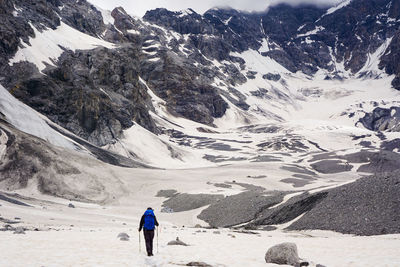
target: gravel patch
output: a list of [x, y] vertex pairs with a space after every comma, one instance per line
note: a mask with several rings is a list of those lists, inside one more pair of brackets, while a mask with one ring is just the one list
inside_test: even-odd
[[289, 171], [295, 173], [311, 175], [316, 175], [316, 173], [307, 169], [307, 168], [300, 166], [294, 165], [290, 166], [284, 165], [286, 166], [282, 166], [281, 169]]
[[326, 153], [322, 153], [314, 155], [313, 155], [312, 159], [309, 160], [309, 162], [313, 162], [321, 160], [331, 159], [334, 158], [338, 158], [337, 154], [333, 152], [330, 152]]
[[342, 161], [338, 160], [324, 160], [311, 164], [312, 168], [317, 171], [324, 174], [330, 174], [344, 172], [351, 171], [353, 167], [353, 166], [347, 163], [343, 163]]
[[291, 178], [288, 178], [280, 180], [281, 182], [288, 183], [294, 185], [292, 186], [296, 188], [298, 187], [302, 187], [306, 185], [311, 183], [312, 182], [302, 179]]
[[394, 152], [388, 151], [381, 151], [379, 152], [373, 153], [369, 153], [368, 156], [368, 160], [369, 158], [368, 164], [363, 165], [356, 171], [363, 172], [375, 173], [384, 172], [391, 172], [400, 169], [400, 154]]
[[181, 193], [183, 194], [178, 194], [174, 196], [163, 202], [162, 207], [170, 209], [174, 212], [178, 212], [191, 210], [199, 208], [216, 202], [224, 198], [224, 195], [201, 194], [191, 194]]
[[235, 195], [227, 197], [211, 205], [199, 214], [198, 218], [207, 222], [213, 227], [228, 227], [244, 223], [253, 220], [262, 209], [275, 205], [283, 200], [284, 193], [279, 192], [275, 192], [269, 196], [264, 196], [262, 190], [251, 190], [253, 191], [248, 191]]
[[282, 161], [282, 160], [276, 157], [271, 156], [267, 156], [266, 155], [262, 156], [258, 156], [250, 159], [251, 162], [278, 162]]
[[157, 192], [156, 197], [161, 197], [168, 198], [173, 197], [176, 193], [177, 195], [177, 190], [173, 189], [169, 189], [167, 190], [162, 190], [158, 191], [158, 194]]
[[327, 191], [327, 196], [318, 203], [308, 212], [298, 220], [288, 227], [288, 229], [295, 230], [317, 229], [324, 230], [330, 230], [347, 234], [366, 235], [375, 235], [400, 233], [400, 171], [390, 172], [391, 173], [378, 174], [371, 176], [362, 178], [353, 183], [349, 184]]
[[244, 227], [250, 228], [254, 228], [259, 226], [274, 225], [285, 223], [291, 221], [299, 216], [315, 207], [316, 204], [326, 197], [327, 192], [322, 192], [311, 195], [306, 192], [300, 195], [295, 196], [290, 199], [285, 203], [271, 209], [264, 209], [258, 214], [257, 219], [250, 223]]
[[223, 183], [215, 183], [214, 185], [215, 187], [224, 188], [232, 188], [232, 185]]
[[307, 180], [316, 180], [316, 177], [307, 175], [297, 174], [292, 175], [293, 177]]

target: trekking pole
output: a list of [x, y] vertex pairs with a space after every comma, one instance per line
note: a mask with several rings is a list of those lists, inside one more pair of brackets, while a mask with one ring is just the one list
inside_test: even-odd
[[140, 231], [139, 232], [139, 253], [141, 253], [141, 244]]
[[159, 245], [158, 238], [158, 231], [159, 227], [157, 227], [157, 255], [159, 252], [159, 246], [158, 243]]

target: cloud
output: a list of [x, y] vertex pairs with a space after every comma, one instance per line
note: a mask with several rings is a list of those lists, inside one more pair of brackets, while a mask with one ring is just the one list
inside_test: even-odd
[[269, 7], [281, 3], [286, 3], [294, 6], [302, 4], [311, 4], [326, 7], [336, 5], [344, 0], [246, 0], [248, 1], [240, 0], [179, 0], [110, 0], [90, 0], [88, 1], [104, 9], [112, 10], [114, 7], [121, 6], [129, 13], [140, 17], [144, 15], [147, 10], [163, 7], [173, 11], [191, 8], [199, 13], [203, 13], [209, 9], [215, 7], [229, 7], [245, 11], [264, 11]]

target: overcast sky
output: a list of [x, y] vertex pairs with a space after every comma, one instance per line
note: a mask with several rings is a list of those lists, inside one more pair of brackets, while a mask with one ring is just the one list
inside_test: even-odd
[[248, 11], [264, 11], [271, 5], [283, 2], [295, 5], [306, 3], [327, 6], [332, 6], [345, 0], [90, 0], [88, 1], [104, 9], [112, 10], [114, 7], [121, 6], [129, 13], [138, 16], [142, 17], [146, 11], [160, 7], [164, 7], [170, 10], [180, 10], [188, 8], [192, 8], [199, 13], [203, 13], [207, 10], [214, 7], [231, 7], [237, 9]]

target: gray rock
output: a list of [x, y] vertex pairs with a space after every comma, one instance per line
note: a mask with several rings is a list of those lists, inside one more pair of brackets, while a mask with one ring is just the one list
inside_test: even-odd
[[171, 241], [166, 244], [170, 246], [172, 245], [187, 246], [189, 245], [185, 243], [178, 238], [180, 237], [177, 237], [176, 240]]
[[388, 109], [377, 107], [370, 113], [366, 113], [364, 117], [359, 120], [364, 126], [366, 128], [370, 130], [377, 131], [400, 132], [400, 107], [392, 107]]
[[213, 266], [206, 263], [202, 262], [190, 262], [185, 265], [187, 266], [191, 266], [206, 267], [211, 267]]
[[268, 263], [273, 263], [281, 265], [290, 265], [295, 266], [300, 263], [300, 259], [298, 255], [297, 248], [296, 244], [292, 243], [283, 243], [274, 246], [268, 249], [267, 253], [265, 255], [265, 261]]
[[275, 81], [279, 81], [281, 79], [281, 75], [279, 74], [268, 73], [264, 75], [263, 74], [263, 79]]
[[69, 203], [68, 206], [70, 208], [75, 208], [75, 206], [71, 203]]
[[25, 234], [25, 231], [23, 227], [17, 227], [13, 233], [14, 234]]
[[127, 233], [121, 232], [123, 233], [119, 233], [117, 237], [118, 238], [122, 241], [129, 241], [130, 237]]

